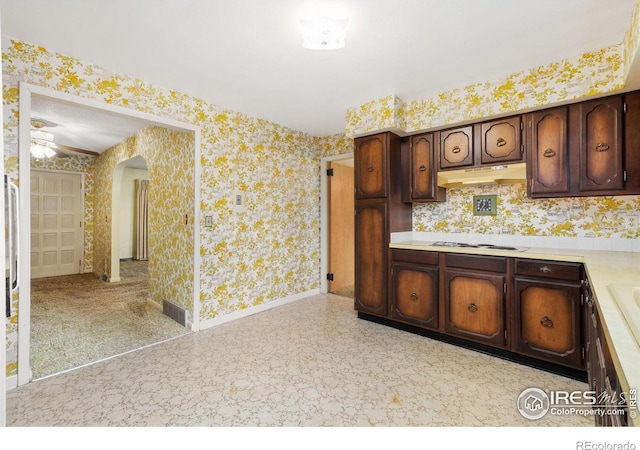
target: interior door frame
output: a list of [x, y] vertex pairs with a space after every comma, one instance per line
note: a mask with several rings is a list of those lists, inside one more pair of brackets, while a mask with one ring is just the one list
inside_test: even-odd
[[329, 284], [326, 275], [329, 269], [329, 215], [330, 203], [327, 170], [331, 162], [354, 158], [354, 152], [349, 152], [343, 154], [321, 158], [321, 218], [321, 247], [320, 252], [321, 256], [320, 289], [320, 293], [328, 293]]
[[[98, 101], [85, 98], [20, 81], [19, 90], [19, 180], [30, 180], [31, 167], [30, 160], [30, 136], [31, 102], [32, 96], [41, 97], [52, 101], [63, 102], [82, 108], [99, 110], [128, 118], [146, 121], [148, 124], [179, 131], [194, 133], [194, 216], [194, 235], [193, 262], [194, 266], [193, 315], [192, 331], [199, 331], [200, 300], [200, 269], [201, 265], [200, 248], [200, 216], [201, 142], [201, 132], [198, 126]], [[31, 291], [30, 282], [25, 282], [20, 285], [18, 308], [19, 319], [18, 326], [18, 366], [17, 387], [28, 383], [32, 380], [30, 360]], [[21, 233], [19, 245], [20, 262], [18, 271], [22, 280], [30, 280], [30, 233]], [[30, 230], [30, 182], [21, 182], [19, 193], [20, 215], [19, 219], [22, 229]]]
[[[5, 294], [6, 296], [5, 283], [1, 283], [2, 287], [0, 291], [2, 295], [0, 310], [0, 319], [2, 323], [0, 327], [0, 367], [2, 371], [0, 373], [0, 428], [6, 426], [6, 389], [7, 385], [6, 374], [6, 325], [7, 321], [6, 317]], [[4, 126], [0, 131], [0, 155], [3, 155], [0, 159], [0, 170], [4, 176]], [[0, 211], [4, 219], [4, 199], [5, 195], [3, 182], [3, 191], [0, 200]], [[5, 260], [4, 257], [0, 263], [0, 270], [5, 274]], [[3, 76], [0, 71], [0, 85], [3, 85]], [[0, 41], [0, 48], [2, 47]], [[2, 221], [5, 222], [6, 218]]]

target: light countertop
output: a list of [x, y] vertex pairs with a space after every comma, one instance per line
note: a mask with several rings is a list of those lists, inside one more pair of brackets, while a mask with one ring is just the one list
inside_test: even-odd
[[[640, 252], [624, 252], [564, 249], [560, 248], [529, 248], [524, 251], [500, 250], [480, 248], [433, 246], [431, 241], [407, 240], [390, 244], [390, 248], [485, 255], [584, 263], [587, 274], [613, 360], [623, 390], [628, 396], [630, 389], [640, 390], [640, 347], [609, 289], [609, 285], [627, 285], [632, 284], [640, 286]], [[640, 426], [639, 408], [629, 408], [629, 425]]]

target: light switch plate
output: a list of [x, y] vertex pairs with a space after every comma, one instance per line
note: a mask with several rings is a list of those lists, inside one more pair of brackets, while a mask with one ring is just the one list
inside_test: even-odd
[[243, 192], [235, 192], [233, 198], [233, 207], [234, 211], [239, 212], [244, 211], [244, 200], [245, 200]]

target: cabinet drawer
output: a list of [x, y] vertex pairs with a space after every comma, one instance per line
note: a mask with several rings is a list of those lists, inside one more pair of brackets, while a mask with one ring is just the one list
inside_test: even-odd
[[393, 249], [391, 253], [393, 261], [397, 261], [421, 264], [434, 265], [438, 265], [438, 252], [434, 252], [421, 250], [415, 250]]
[[479, 270], [504, 273], [506, 270], [506, 257], [500, 257], [480, 255], [472, 255], [448, 253], [445, 257], [446, 267], [456, 267], [473, 270]]
[[522, 259], [515, 259], [515, 274], [547, 278], [560, 279], [564, 280], [577, 281], [581, 280], [581, 263], [570, 263], [556, 262]]

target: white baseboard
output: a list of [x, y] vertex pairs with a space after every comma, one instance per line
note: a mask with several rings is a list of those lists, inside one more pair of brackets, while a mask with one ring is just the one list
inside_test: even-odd
[[320, 294], [320, 288], [308, 291], [258, 305], [257, 306], [234, 312], [200, 322], [199, 327], [199, 331], [210, 328], [261, 312], [277, 307], [312, 296]]
[[146, 302], [149, 305], [161, 312], [163, 311], [163, 305], [156, 302], [148, 298]]
[[6, 391], [14, 389], [18, 387], [18, 379], [17, 375], [13, 375], [6, 378]]

